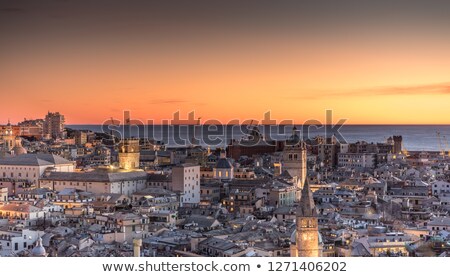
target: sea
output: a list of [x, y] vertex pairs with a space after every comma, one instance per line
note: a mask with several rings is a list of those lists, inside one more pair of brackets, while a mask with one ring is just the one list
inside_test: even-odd
[[[252, 131], [256, 127], [258, 131], [267, 140], [283, 140], [292, 137], [294, 125], [275, 125], [271, 126], [265, 125], [256, 126], [242, 125], [139, 125], [70, 125], [66, 127], [76, 130], [88, 130], [101, 133], [112, 133], [116, 136], [123, 138], [145, 138], [162, 142], [170, 147], [183, 146], [194, 144], [216, 148], [223, 148], [232, 140], [248, 139]], [[342, 142], [352, 143], [359, 141], [365, 141], [370, 143], [385, 142], [391, 136], [402, 136], [404, 149], [408, 151], [449, 151], [450, 125], [353, 125], [331, 126], [295, 125], [297, 135], [305, 139], [311, 139], [317, 136], [329, 137], [334, 136]]]

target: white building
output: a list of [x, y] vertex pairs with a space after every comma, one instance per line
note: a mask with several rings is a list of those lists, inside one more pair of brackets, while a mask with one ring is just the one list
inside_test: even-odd
[[449, 182], [441, 181], [436, 181], [431, 184], [432, 186], [432, 195], [434, 196], [438, 196], [442, 194], [450, 194], [450, 184]]
[[0, 178], [18, 181], [26, 180], [31, 184], [37, 184], [40, 177], [42, 176], [46, 169], [50, 168], [54, 171], [59, 172], [73, 172], [75, 167], [74, 163], [59, 156], [48, 154], [25, 154], [21, 155], [0, 159]]
[[183, 164], [172, 168], [172, 185], [171, 190], [180, 194], [180, 206], [184, 206], [186, 204], [192, 204], [194, 205], [200, 203], [200, 166], [192, 164]]
[[338, 156], [338, 164], [337, 162], [338, 167], [355, 168], [374, 168], [376, 165], [376, 154], [368, 153], [339, 153]]
[[39, 238], [45, 234], [43, 231], [35, 231], [11, 226], [6, 229], [0, 229], [0, 256], [12, 256], [22, 251], [26, 250], [31, 251], [34, 247], [34, 245]]
[[122, 171], [100, 170], [94, 170], [96, 171], [84, 172], [47, 172], [39, 181], [39, 188], [48, 188], [55, 191], [61, 191], [64, 189], [71, 188], [94, 193], [115, 193], [130, 196], [135, 192], [145, 189], [147, 185], [147, 173], [143, 171]]

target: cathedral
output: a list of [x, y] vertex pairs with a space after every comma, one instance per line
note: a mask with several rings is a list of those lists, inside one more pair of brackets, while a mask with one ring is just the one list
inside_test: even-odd
[[322, 257], [322, 244], [320, 235], [318, 229], [318, 217], [309, 183], [306, 181], [302, 189], [301, 195], [301, 199], [296, 211], [296, 228], [291, 238], [291, 257]]

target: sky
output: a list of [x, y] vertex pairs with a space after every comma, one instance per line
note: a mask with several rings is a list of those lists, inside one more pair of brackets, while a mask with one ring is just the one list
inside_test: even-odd
[[179, 110], [182, 118], [192, 111], [204, 121], [214, 119], [226, 123], [232, 120], [262, 119], [265, 112], [270, 111], [274, 120], [293, 120], [299, 124], [312, 119], [324, 121], [326, 110], [332, 110], [334, 122], [344, 117], [348, 124], [450, 124], [450, 0], [382, 0], [372, 1], [356, 0], [272, 1], [260, 0], [220, 1], [208, 0], [120, 1], [110, 0], [0, 1], [0, 124], [10, 119], [14, 123], [27, 118], [43, 118], [48, 111], [58, 111], [65, 115], [68, 124], [99, 124], [112, 117], [120, 119], [126, 109], [134, 119], [159, 121], [170, 118]]

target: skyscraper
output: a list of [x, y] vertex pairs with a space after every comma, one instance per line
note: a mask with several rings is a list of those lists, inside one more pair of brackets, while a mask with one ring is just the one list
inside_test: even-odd
[[43, 132], [45, 137], [55, 139], [60, 138], [64, 138], [65, 128], [65, 117], [58, 112], [53, 113], [49, 111], [45, 118], [43, 126]]

